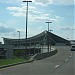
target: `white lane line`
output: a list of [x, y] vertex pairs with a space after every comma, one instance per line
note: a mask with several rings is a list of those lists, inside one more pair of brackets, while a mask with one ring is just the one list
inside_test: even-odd
[[71, 54], [72, 56], [72, 52], [70, 52]]
[[67, 61], [68, 61], [68, 59], [64, 60]]
[[55, 68], [59, 67], [59, 65], [56, 65]]
[[70, 55], [70, 57], [71, 57], [71, 56]]

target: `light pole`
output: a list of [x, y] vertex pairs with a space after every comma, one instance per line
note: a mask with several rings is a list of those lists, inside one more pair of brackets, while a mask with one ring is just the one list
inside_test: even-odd
[[[54, 30], [49, 30], [50, 32], [50, 39], [51, 37], [51, 31], [52, 31]], [[51, 50], [51, 40], [50, 42], [50, 52]]]
[[19, 40], [18, 44], [19, 42], [18, 47], [19, 50], [20, 40], [20, 31], [16, 31], [19, 33], [19, 39], [18, 42]]
[[27, 52], [27, 29], [28, 17], [28, 3], [33, 1], [27, 1], [29, 0], [26, 1], [22, 1], [27, 3], [26, 15], [26, 35], [25, 46], [26, 46], [25, 49]]
[[20, 38], [20, 31], [16, 31], [19, 33], [19, 40]]
[[53, 30], [49, 30], [51, 34], [51, 31], [53, 31]]
[[53, 22], [45, 22], [48, 23], [48, 33], [49, 31], [49, 24]]
[[[52, 30], [50, 30], [49, 29], [49, 23], [53, 23], [51, 22], [45, 22], [48, 23], [48, 33], [50, 31], [50, 35], [51, 33]], [[49, 52], [49, 36], [46, 37], [48, 38], [47, 40], [48, 44], [48, 52]], [[50, 41], [50, 52], [51, 50], [51, 39]], [[51, 38], [51, 34], [50, 36]]]

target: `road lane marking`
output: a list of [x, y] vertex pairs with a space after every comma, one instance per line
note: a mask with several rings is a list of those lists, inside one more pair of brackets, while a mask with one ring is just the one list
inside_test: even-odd
[[64, 60], [67, 61], [68, 61], [68, 59]]
[[71, 57], [71, 56], [70, 55], [70, 57]]
[[71, 54], [72, 56], [72, 51]]
[[59, 65], [56, 65], [55, 68], [59, 67]]

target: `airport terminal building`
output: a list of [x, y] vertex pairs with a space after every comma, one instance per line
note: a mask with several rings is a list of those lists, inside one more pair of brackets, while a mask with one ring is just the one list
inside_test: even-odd
[[[37, 53], [41, 53], [42, 51], [43, 50], [45, 49], [43, 48], [49, 46], [47, 45], [51, 46], [49, 45], [53, 46], [60, 45], [61, 46], [65, 46], [70, 44], [70, 41], [67, 40], [52, 33], [47, 31], [43, 31], [43, 32], [39, 34], [29, 38], [27, 38], [27, 52], [29, 56], [29, 54], [33, 54], [33, 55]], [[17, 39], [5, 38], [4, 36], [3, 41], [4, 39], [4, 45], [1, 44], [0, 46], [0, 50], [2, 53], [0, 55], [3, 54], [3, 56], [6, 56], [8, 58], [12, 58], [13, 54], [14, 51], [17, 50], [25, 50], [26, 39], [25, 38], [21, 39]], [[5, 51], [6, 49], [6, 53], [4, 53]]]
[[[70, 42], [67, 40], [54, 34], [47, 31], [45, 31], [35, 36], [28, 38], [27, 39], [27, 45], [28, 47], [32, 47], [35, 46], [33, 47], [37, 46], [50, 44], [54, 46], [55, 45], [68, 45]], [[13, 47], [15, 48], [19, 46], [20, 47], [25, 47], [25, 43], [26, 39], [25, 38], [23, 39], [13, 39], [7, 38], [3, 38], [4, 42], [4, 44], [7, 44], [15, 46]]]

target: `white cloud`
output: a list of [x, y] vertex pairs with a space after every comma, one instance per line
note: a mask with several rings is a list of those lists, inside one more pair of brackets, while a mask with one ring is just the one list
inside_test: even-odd
[[74, 4], [74, 0], [35, 0], [35, 3], [42, 6], [47, 6], [49, 4], [62, 4], [65, 5], [63, 4], [67, 5]]
[[12, 15], [17, 17], [22, 16], [24, 16], [26, 14], [22, 12], [12, 12], [9, 14], [13, 14]]
[[15, 31], [15, 28], [11, 27], [7, 27], [9, 26], [2, 24], [4, 23], [0, 23], [0, 33], [9, 33]]
[[66, 26], [64, 26], [59, 28], [62, 30], [75, 30], [74, 27]]
[[22, 6], [24, 7], [7, 7], [8, 10], [19, 11], [23, 12], [24, 11], [26, 10], [26, 6]]
[[[75, 0], [30, 0], [34, 3], [42, 6], [47, 6], [49, 4], [64, 4], [62, 5], [66, 4], [70, 4], [68, 5], [74, 4]], [[24, 0], [0, 0], [0, 3], [24, 3], [22, 1]]]
[[0, 3], [13, 3], [18, 2], [16, 3], [21, 2], [24, 0], [0, 0]]
[[59, 16], [58, 16], [54, 16], [58, 19], [62, 18]]
[[53, 0], [54, 3], [57, 4], [69, 5], [74, 4], [74, 0]]
[[33, 19], [35, 20], [39, 20], [40, 21], [50, 19], [48, 16], [50, 14], [39, 14], [39, 16], [37, 15], [33, 15]]
[[[58, 21], [62, 18], [61, 17], [57, 16], [54, 15], [54, 18], [50, 18], [50, 15], [52, 14], [48, 14], [41, 12], [43, 11], [38, 11], [36, 7], [30, 6], [29, 7], [28, 14], [29, 12], [28, 16], [29, 14], [28, 18], [29, 16], [29, 21], [35, 21], [33, 20], [40, 21], [51, 21], [49, 20], [54, 21]], [[26, 14], [25, 15], [26, 11], [26, 6], [21, 6], [23, 7], [6, 7], [8, 8], [6, 9], [11, 11], [10, 15], [11, 13], [13, 16], [22, 17], [20, 16], [25, 16]]]
[[53, 4], [53, 0], [35, 0], [35, 4], [43, 6], [47, 6], [49, 4]]

